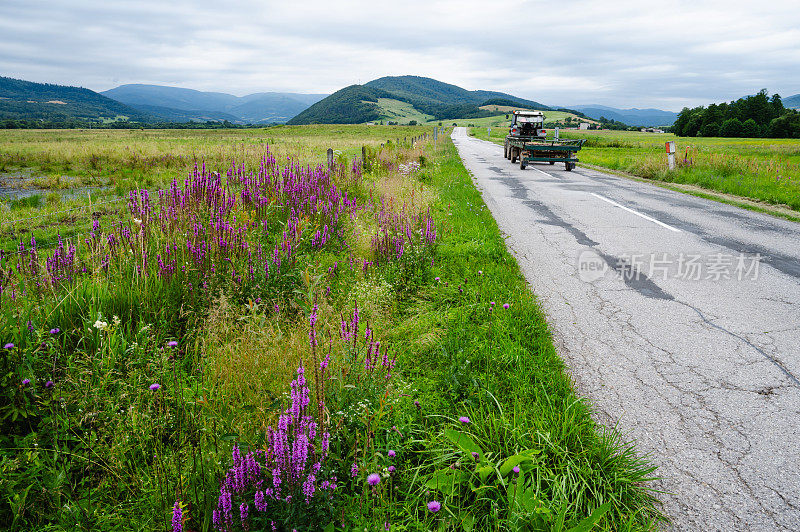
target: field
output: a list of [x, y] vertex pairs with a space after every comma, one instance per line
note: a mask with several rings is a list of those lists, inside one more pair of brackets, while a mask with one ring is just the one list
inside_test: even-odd
[[382, 110], [382, 114], [381, 119], [385, 121], [391, 121], [406, 124], [411, 120], [415, 120], [421, 124], [431, 120], [432, 116], [421, 112], [415, 108], [412, 104], [388, 98], [378, 98], [378, 104]]
[[[650, 530], [663, 520], [648, 483], [654, 469], [620, 435], [592, 423], [589, 405], [576, 397], [553, 346], [545, 319], [479, 194], [447, 138], [432, 146], [429, 127], [304, 126], [242, 131], [0, 131], [0, 158], [7, 173], [36, 175], [42, 195], [3, 201], [0, 305], [0, 520], [12, 530], [527, 530]], [[337, 151], [334, 167], [321, 166], [328, 147]], [[62, 200], [64, 182], [85, 192]]]
[[[587, 142], [579, 153], [579, 161], [667, 183], [693, 185], [709, 190], [746, 198], [773, 205], [784, 205], [795, 211], [800, 211], [800, 141], [793, 139], [686, 138], [668, 134], [616, 131], [569, 131], [561, 132], [562, 138], [586, 138]], [[671, 172], [667, 168], [665, 141], [673, 140], [677, 143], [676, 170]], [[492, 141], [502, 144], [507, 130], [492, 131]], [[480, 138], [486, 138], [486, 130], [475, 127], [471, 133]]]

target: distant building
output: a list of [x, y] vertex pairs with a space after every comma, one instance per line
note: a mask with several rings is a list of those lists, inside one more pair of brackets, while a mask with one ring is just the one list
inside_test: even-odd
[[590, 124], [585, 122], [581, 122], [579, 125], [579, 130], [588, 130], [590, 125]]
[[665, 132], [661, 129], [657, 128], [641, 128], [640, 131], [642, 132], [659, 133], [663, 133]]

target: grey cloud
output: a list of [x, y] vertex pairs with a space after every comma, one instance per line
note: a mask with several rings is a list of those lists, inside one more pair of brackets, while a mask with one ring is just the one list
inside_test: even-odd
[[269, 90], [330, 92], [349, 84], [385, 75], [418, 74], [473, 88], [500, 90], [552, 104], [602, 103], [607, 105], [672, 108], [731, 99], [765, 88], [787, 95], [800, 93], [800, 19], [794, 0], [777, 0], [764, 7], [730, 1], [661, 2], [621, 1], [549, 1], [499, 0], [492, 3], [468, 0], [385, 2], [353, 0], [332, 3], [314, 0], [300, 2], [228, 1], [109, 1], [5, 0], [0, 7], [0, 73], [31, 80], [73, 84], [103, 90], [122, 83], [159, 83], [240, 94]]

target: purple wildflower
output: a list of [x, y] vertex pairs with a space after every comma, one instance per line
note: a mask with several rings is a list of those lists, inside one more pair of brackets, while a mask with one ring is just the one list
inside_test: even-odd
[[439, 282], [440, 281], [440, 277], [435, 277], [435, 281]]
[[60, 329], [58, 328], [54, 328], [50, 330], [50, 334], [53, 335], [55, 335], [59, 333], [60, 331]]
[[31, 382], [29, 378], [28, 380], [27, 378], [22, 380], [22, 385], [24, 386], [28, 386], [30, 383]]
[[416, 400], [415, 399], [414, 404], [419, 410], [421, 407], [420, 401]]
[[510, 306], [508, 303], [504, 303], [506, 304], [503, 304], [503, 308], [507, 310], [508, 310]]
[[3, 348], [9, 350], [14, 348], [14, 344], [12, 343], [6, 343]]
[[389, 473], [392, 473], [396, 471], [396, 467], [394, 465], [390, 465], [387, 469]]
[[178, 343], [178, 342], [173, 340], [166, 343], [168, 344], [165, 344], [169, 347], [177, 347]]
[[173, 532], [183, 532], [183, 519], [182, 510], [180, 504], [177, 499], [174, 504], [173, 511], [172, 524]]
[[491, 301], [490, 304], [490, 306], [494, 307], [495, 306], [495, 302], [493, 301]]
[[157, 383], [154, 383], [150, 385], [149, 388], [151, 391], [156, 391], [160, 389], [161, 385]]
[[358, 475], [359, 469], [356, 463], [354, 462], [351, 467], [351, 477], [354, 478]]
[[515, 474], [519, 474], [520, 470], [519, 466], [514, 466], [512, 470]]
[[249, 507], [247, 503], [243, 502], [240, 505], [240, 518], [242, 525], [245, 529], [248, 529], [246, 525], [249, 511]]
[[474, 460], [477, 461], [479, 460], [479, 453], [473, 451], [471, 454]]
[[459, 422], [466, 424], [470, 423], [470, 419], [469, 418], [465, 416], [461, 416], [460, 418], [459, 416]]
[[51, 388], [54, 386], [54, 382], [51, 380], [47, 380], [45, 384], [45, 388]]
[[380, 475], [376, 473], [372, 473], [367, 477], [367, 481], [370, 486], [376, 486], [380, 481]]
[[427, 505], [428, 510], [433, 513], [437, 512], [441, 509], [441, 505], [438, 501], [434, 500], [430, 501]]
[[396, 452], [393, 450], [389, 450], [387, 453], [388, 457], [390, 458], [394, 458], [396, 456]]

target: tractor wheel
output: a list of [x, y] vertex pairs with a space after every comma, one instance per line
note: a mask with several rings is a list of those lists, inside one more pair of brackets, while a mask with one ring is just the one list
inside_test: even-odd
[[507, 142], [504, 145], [504, 158], [508, 159], [509, 157], [508, 152], [509, 148]]
[[517, 148], [511, 148], [511, 152], [510, 159], [512, 164], [514, 164], [517, 162], [517, 158], [518, 154]]

